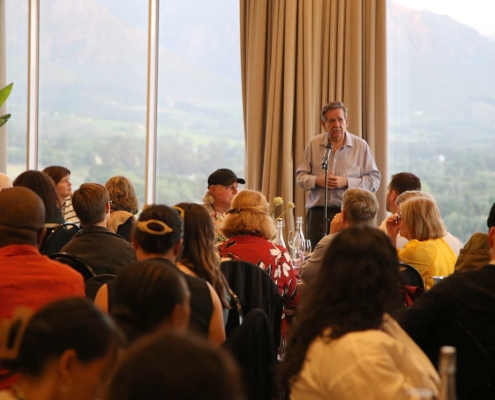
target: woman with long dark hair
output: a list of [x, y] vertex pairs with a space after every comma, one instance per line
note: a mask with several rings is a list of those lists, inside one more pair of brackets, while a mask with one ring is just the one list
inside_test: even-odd
[[22, 173], [14, 180], [13, 185], [15, 187], [20, 186], [29, 188], [37, 194], [42, 200], [45, 206], [45, 224], [61, 224], [65, 222], [60, 206], [60, 204], [55, 185], [53, 181], [48, 175], [43, 172], [33, 170], [29, 170]]
[[439, 379], [434, 367], [420, 349], [389, 314], [397, 308], [400, 302], [399, 287], [399, 274], [397, 252], [386, 235], [375, 228], [357, 226], [346, 229], [334, 238], [325, 255], [318, 277], [293, 326], [285, 360], [281, 365], [280, 375], [283, 388], [290, 395], [290, 399], [405, 399], [413, 398], [412, 389], [417, 388], [430, 389], [434, 394], [438, 394]]
[[229, 305], [227, 300], [228, 294], [228, 285], [220, 269], [220, 259], [215, 247], [215, 234], [213, 222], [210, 216], [204, 206], [193, 203], [179, 203], [175, 207], [183, 212], [184, 229], [183, 246], [181, 255], [177, 265], [182, 271], [191, 275], [204, 279], [212, 285], [222, 302], [224, 309], [227, 309]]

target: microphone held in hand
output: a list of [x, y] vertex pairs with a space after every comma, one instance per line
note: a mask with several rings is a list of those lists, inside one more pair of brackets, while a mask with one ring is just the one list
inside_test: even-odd
[[331, 142], [328, 142], [325, 148], [325, 152], [322, 158], [322, 169], [327, 170], [329, 158], [333, 147]]

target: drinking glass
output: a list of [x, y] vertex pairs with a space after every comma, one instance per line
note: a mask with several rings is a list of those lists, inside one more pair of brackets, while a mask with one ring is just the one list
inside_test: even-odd
[[311, 241], [308, 239], [307, 239], [303, 241], [301, 248], [302, 254], [305, 260], [311, 253]]
[[292, 261], [292, 266], [296, 277], [299, 277], [299, 271], [304, 259], [303, 254], [301, 249], [295, 249], [293, 250]]
[[291, 250], [293, 250], [293, 246], [294, 242], [295, 231], [289, 231], [288, 236], [288, 246], [289, 246]]

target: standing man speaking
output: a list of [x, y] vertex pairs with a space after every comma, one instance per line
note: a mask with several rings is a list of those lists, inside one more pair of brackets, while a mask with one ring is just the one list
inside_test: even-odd
[[[307, 144], [300, 163], [296, 171], [296, 182], [302, 189], [310, 191], [305, 205], [308, 210], [306, 218], [306, 237], [310, 240], [313, 248], [324, 235], [325, 228], [324, 221], [325, 185], [329, 188], [328, 192], [327, 215], [329, 220], [341, 211], [342, 195], [347, 188], [363, 188], [373, 192], [379, 188], [381, 177], [368, 144], [362, 139], [347, 131], [348, 117], [348, 111], [342, 102], [332, 102], [325, 105], [321, 112], [321, 124], [325, 132], [316, 136]], [[322, 160], [328, 142], [333, 146], [328, 163], [328, 180], [325, 184], [325, 171], [322, 167]]]

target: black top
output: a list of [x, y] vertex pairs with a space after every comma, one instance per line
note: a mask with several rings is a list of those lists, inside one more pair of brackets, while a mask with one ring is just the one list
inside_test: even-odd
[[[412, 306], [398, 314], [396, 318], [403, 328], [421, 347], [434, 363], [438, 355], [439, 346], [449, 344], [458, 346], [458, 370], [457, 374], [458, 398], [495, 398], [495, 384], [483, 394], [483, 384], [476, 383], [474, 389], [466, 386], [481, 379], [483, 373], [495, 374], [489, 372], [485, 360], [495, 361], [495, 265], [486, 265], [480, 269], [466, 272], [457, 272], [441, 281], [416, 299]], [[475, 352], [481, 355], [480, 348], [485, 348], [487, 357], [480, 357], [475, 366], [463, 360], [465, 354], [467, 358], [474, 357]], [[476, 396], [473, 390], [481, 391]], [[467, 393], [464, 397], [463, 392]]]

